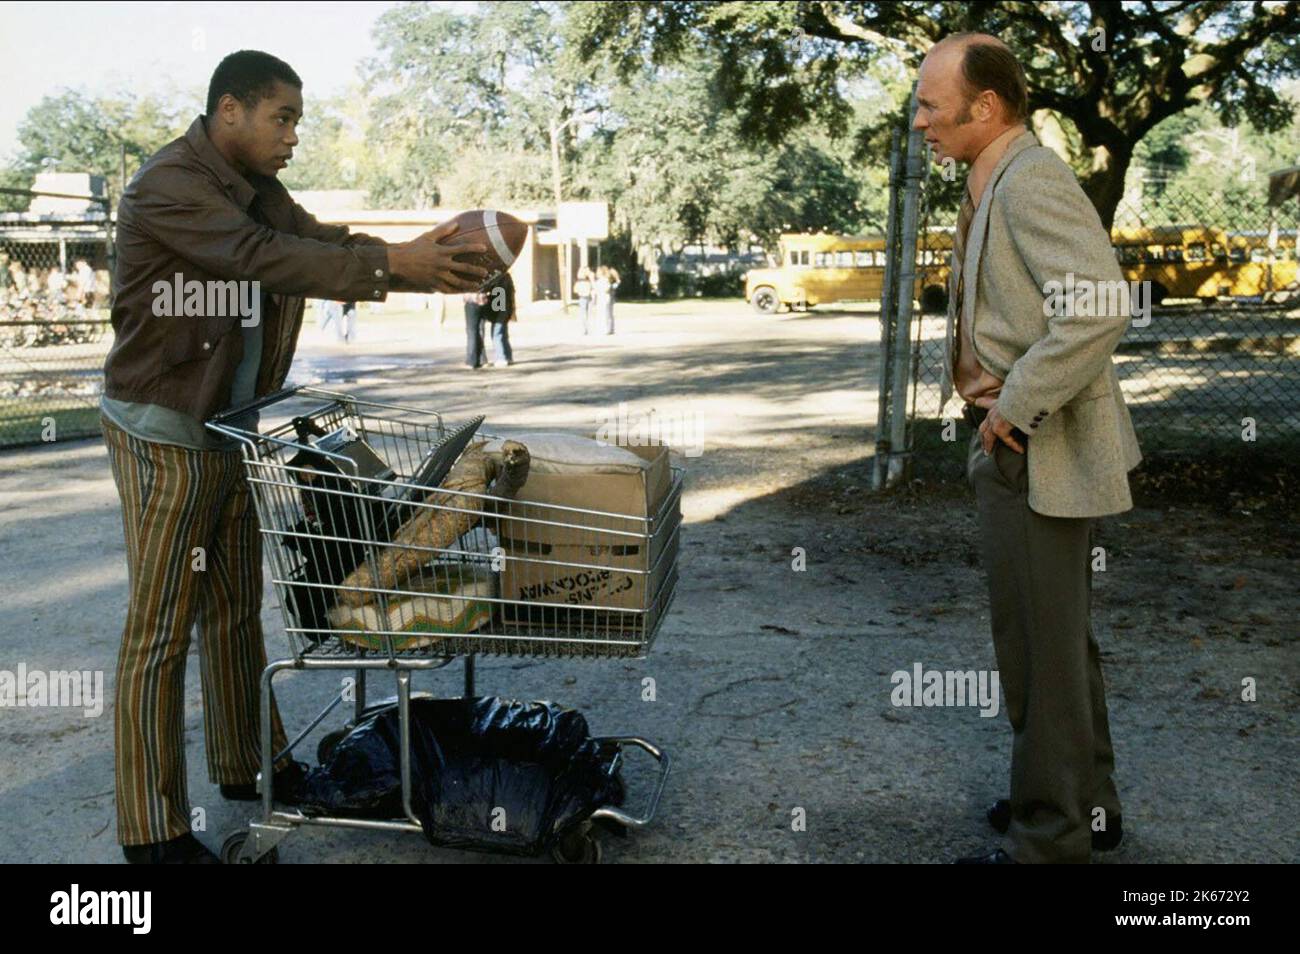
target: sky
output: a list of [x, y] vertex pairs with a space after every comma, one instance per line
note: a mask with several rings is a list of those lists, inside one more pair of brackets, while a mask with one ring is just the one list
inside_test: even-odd
[[397, 4], [390, 2], [345, 2], [296, 3], [284, 2], [109, 2], [0, 2], [0, 159], [9, 157], [17, 146], [17, 127], [29, 109], [46, 96], [67, 87], [80, 88], [93, 96], [128, 89], [166, 94], [177, 89], [204, 91], [217, 62], [226, 54], [245, 47], [265, 50], [287, 61], [303, 79], [307, 112], [313, 95], [326, 96], [343, 90], [355, 77], [359, 61], [374, 54], [370, 29], [382, 11]]

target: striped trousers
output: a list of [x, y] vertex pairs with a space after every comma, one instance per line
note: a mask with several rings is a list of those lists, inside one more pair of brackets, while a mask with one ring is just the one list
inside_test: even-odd
[[[130, 845], [169, 840], [191, 831], [184, 740], [184, 679], [192, 628], [198, 624], [206, 754], [210, 782], [217, 784], [248, 784], [260, 770], [259, 691], [266, 655], [260, 616], [263, 584], [259, 524], [239, 453], [200, 451], [138, 439], [100, 416], [113, 475], [121, 499], [129, 578], [129, 601], [116, 672], [115, 719], [115, 777], [119, 844]], [[278, 752], [287, 742], [277, 709], [272, 701], [273, 745]]]

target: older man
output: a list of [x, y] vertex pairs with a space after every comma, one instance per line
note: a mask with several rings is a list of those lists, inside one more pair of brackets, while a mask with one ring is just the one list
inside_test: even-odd
[[1089, 862], [1091, 848], [1114, 848], [1121, 836], [1121, 807], [1112, 775], [1114, 762], [1097, 644], [1090, 623], [1093, 519], [1132, 507], [1127, 474], [1142, 459], [1111, 357], [1128, 324], [1128, 299], [1105, 315], [1059, 295], [1062, 289], [1112, 292], [1123, 281], [1105, 229], [1067, 165], [1027, 130], [1027, 96], [1023, 71], [1006, 45], [993, 36], [959, 33], [932, 47], [919, 72], [915, 128], [923, 131], [937, 161], [950, 160], [970, 165], [954, 245], [946, 356], [945, 401], [954, 389], [965, 402], [963, 415], [973, 428], [966, 470], [978, 501], [981, 555], [989, 584], [993, 640], [1013, 732], [1010, 796], [989, 809], [990, 824], [1008, 835], [1008, 847], [961, 863]]

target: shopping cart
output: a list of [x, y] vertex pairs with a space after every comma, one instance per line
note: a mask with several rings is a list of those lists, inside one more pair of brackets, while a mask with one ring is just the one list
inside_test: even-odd
[[[292, 655], [270, 663], [263, 673], [260, 716], [262, 763], [258, 784], [262, 799], [261, 816], [225, 840], [221, 855], [227, 863], [275, 863], [277, 845], [299, 826], [332, 826], [374, 830], [425, 832], [412, 805], [410, 738], [411, 675], [464, 660], [464, 698], [475, 698], [475, 657], [485, 655], [569, 658], [642, 657], [648, 652], [676, 591], [682, 469], [671, 467], [669, 488], [652, 516], [638, 516], [530, 502], [485, 493], [451, 490], [413, 492], [412, 475], [457, 433], [435, 412], [305, 386], [289, 388], [216, 416], [206, 427], [239, 442]], [[404, 817], [388, 819], [315, 816], [274, 807], [271, 779], [273, 765], [289, 754], [340, 705], [353, 702], [353, 721], [322, 739], [317, 755], [325, 756], [367, 710], [366, 677], [372, 669], [394, 672], [401, 739], [401, 801]], [[624, 831], [649, 824], [662, 794], [670, 764], [667, 754], [646, 739], [622, 735], [593, 740], [617, 748], [610, 772], [620, 771], [623, 746], [640, 748], [659, 764], [644, 813], [637, 815], [606, 803], [550, 847], [557, 861], [599, 860], [595, 821]], [[271, 699], [273, 678], [287, 670], [351, 671], [354, 677], [278, 754], [272, 751]], [[541, 586], [527, 599], [498, 590], [499, 572], [508, 564], [514, 575], [600, 584], [618, 577], [620, 595], [572, 604], [564, 587]], [[448, 546], [395, 545], [393, 531], [424, 510], [474, 522]], [[261, 433], [247, 424], [253, 411], [302, 400], [320, 402]], [[390, 471], [352, 454], [332, 451], [316, 435], [340, 433], [359, 438]], [[382, 573], [385, 550], [419, 551], [420, 567], [397, 580]], [[567, 546], [551, 546], [558, 534]]]

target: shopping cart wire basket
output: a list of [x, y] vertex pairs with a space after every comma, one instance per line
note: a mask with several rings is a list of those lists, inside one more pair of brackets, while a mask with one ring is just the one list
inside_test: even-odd
[[[417, 486], [414, 481], [474, 427], [450, 427], [441, 413], [306, 386], [289, 388], [212, 418], [207, 428], [238, 441], [292, 655], [269, 665], [262, 678], [263, 777], [347, 698], [341, 693], [280, 753], [271, 753], [270, 685], [276, 674], [291, 669], [356, 669], [354, 719], [364, 711], [366, 671], [385, 668], [397, 674], [399, 714], [407, 718], [411, 672], [441, 668], [463, 656], [466, 698], [474, 696], [474, 657], [484, 655], [579, 658], [645, 657], [675, 596], [683, 472], [671, 466], [664, 493], [637, 515], [534, 502], [491, 492], [493, 487]], [[266, 860], [280, 840], [299, 824], [419, 828], [411, 800], [409, 753], [403, 753], [403, 820], [313, 818], [274, 809], [270, 785], [263, 785], [263, 816], [228, 854], [232, 860]], [[648, 814], [640, 817], [609, 807], [596, 814], [631, 828], [648, 822], [662, 791], [669, 759], [652, 743], [630, 736], [612, 740], [641, 748], [661, 763]], [[314, 405], [261, 432], [247, 424], [252, 412], [306, 401]], [[457, 531], [442, 539], [403, 531], [422, 522]], [[489, 443], [502, 444], [493, 434], [474, 434]]]

